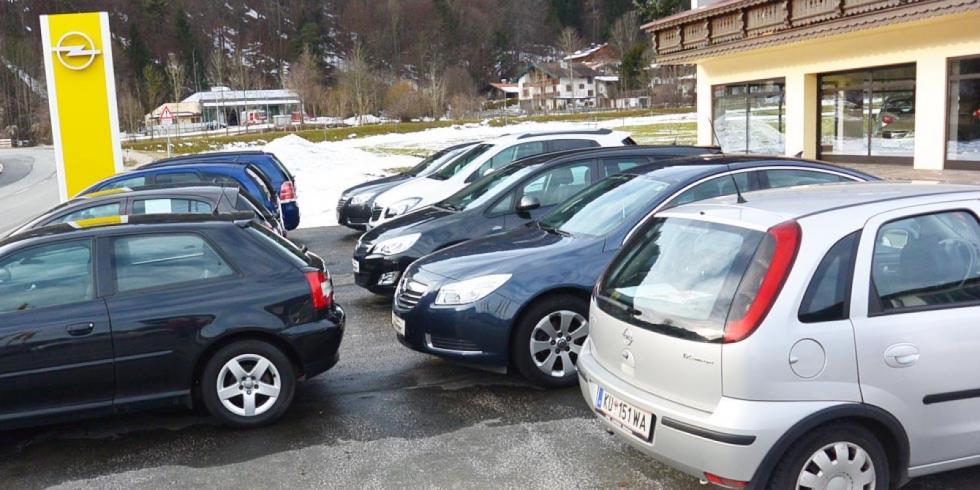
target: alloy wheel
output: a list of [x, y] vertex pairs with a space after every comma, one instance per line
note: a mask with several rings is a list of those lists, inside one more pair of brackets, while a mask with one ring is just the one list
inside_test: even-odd
[[532, 359], [539, 370], [551, 377], [562, 378], [575, 372], [575, 364], [582, 346], [588, 335], [588, 322], [583, 316], [573, 311], [565, 310], [560, 310], [551, 313], [540, 319], [531, 332], [530, 341], [530, 351]]
[[797, 481], [796, 489], [819, 490], [843, 490], [850, 489], [875, 490], [876, 476], [874, 464], [868, 453], [861, 447], [854, 443], [841, 441], [828, 444], [813, 453], [803, 466]]
[[278, 370], [275, 365], [263, 356], [256, 354], [241, 354], [227, 361], [218, 373], [216, 386], [218, 398], [225, 409], [236, 415], [250, 417], [261, 415], [271, 409], [275, 404], [279, 397], [281, 389], [281, 379]]

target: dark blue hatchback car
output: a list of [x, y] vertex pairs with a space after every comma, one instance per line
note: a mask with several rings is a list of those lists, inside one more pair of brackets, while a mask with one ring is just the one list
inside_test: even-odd
[[809, 184], [877, 180], [870, 175], [830, 165], [783, 157], [718, 156], [679, 159], [634, 169], [609, 177], [573, 197], [540, 220], [500, 235], [469, 241], [423, 257], [408, 267], [398, 285], [393, 306], [393, 325], [399, 340], [412, 349], [464, 363], [497, 371], [514, 368], [531, 381], [546, 387], [568, 386], [576, 382], [575, 361], [588, 333], [588, 311], [590, 292], [600, 274], [633, 228], [658, 210], [692, 201], [753, 190]]
[[269, 181], [272, 187], [272, 192], [277, 193], [279, 202], [283, 224], [287, 230], [294, 230], [300, 224], [300, 212], [296, 197], [296, 179], [282, 162], [272, 153], [254, 150], [237, 151], [186, 155], [159, 160], [140, 166], [139, 169], [145, 169], [205, 163], [226, 163], [242, 165], [252, 165], [259, 170]]

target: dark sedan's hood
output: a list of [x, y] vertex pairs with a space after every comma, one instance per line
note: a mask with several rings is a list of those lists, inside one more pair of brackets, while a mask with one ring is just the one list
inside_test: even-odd
[[365, 182], [351, 187], [343, 191], [342, 195], [350, 194], [355, 191], [361, 191], [368, 190], [369, 187], [376, 186], [382, 184], [388, 184], [389, 186], [400, 181], [406, 180], [412, 176], [406, 173], [397, 174]]
[[469, 241], [431, 254], [419, 260], [416, 264], [426, 271], [453, 279], [464, 279], [482, 275], [502, 273], [519, 274], [533, 274], [537, 271], [552, 269], [559, 263], [566, 265], [575, 261], [577, 257], [597, 255], [602, 252], [603, 238], [564, 236], [543, 230], [532, 224], [501, 234]]
[[401, 216], [377, 226], [363, 235], [362, 241], [374, 243], [378, 241], [414, 233], [425, 233], [437, 228], [450, 230], [459, 219], [458, 215], [463, 214], [432, 206], [428, 206]]

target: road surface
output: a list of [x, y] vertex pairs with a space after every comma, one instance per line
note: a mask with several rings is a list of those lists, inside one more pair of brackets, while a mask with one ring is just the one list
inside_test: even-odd
[[38, 215], [58, 203], [58, 191], [53, 148], [31, 148], [7, 150], [0, 150], [0, 163], [3, 167], [0, 177], [0, 234]]

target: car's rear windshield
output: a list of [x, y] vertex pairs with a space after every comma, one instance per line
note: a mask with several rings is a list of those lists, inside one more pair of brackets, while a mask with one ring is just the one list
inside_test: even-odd
[[644, 226], [610, 265], [598, 288], [596, 301], [602, 310], [623, 321], [670, 336], [705, 342], [719, 342], [723, 339], [725, 323], [736, 289], [765, 233], [717, 223], [676, 218], [656, 218]]
[[511, 165], [480, 179], [439, 204], [442, 207], [457, 211], [480, 206], [482, 204], [494, 198], [514, 183], [519, 181], [539, 167], [539, 165], [528, 166], [522, 165]]
[[661, 199], [666, 190], [670, 188], [670, 184], [644, 175], [628, 174], [617, 174], [607, 178], [575, 195], [540, 220], [542, 225], [575, 235], [603, 236], [618, 228], [627, 222], [635, 222], [646, 212], [655, 201]]
[[296, 179], [293, 175], [281, 160], [275, 155], [270, 153], [269, 156], [282, 173], [283, 173], [287, 180], [293, 181]]
[[470, 163], [495, 146], [491, 144], [481, 144], [474, 147], [461, 155], [438, 171], [427, 177], [437, 180], [448, 180], [457, 174]]

